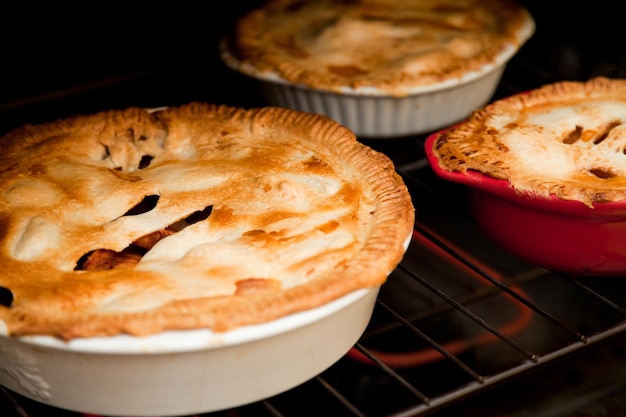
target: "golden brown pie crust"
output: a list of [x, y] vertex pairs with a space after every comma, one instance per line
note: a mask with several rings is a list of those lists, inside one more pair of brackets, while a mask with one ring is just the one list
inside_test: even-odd
[[[11, 293], [0, 307], [0, 317], [10, 335], [45, 334], [67, 339], [118, 334], [147, 335], [171, 329], [209, 328], [220, 332], [243, 325], [266, 322], [288, 314], [321, 305], [357, 289], [381, 285], [403, 256], [405, 242], [413, 227], [413, 209], [408, 191], [389, 158], [357, 142], [352, 132], [323, 116], [276, 108], [250, 109], [194, 103], [153, 112], [135, 108], [79, 116], [47, 124], [24, 126], [0, 138], [0, 242], [0, 286]], [[151, 249], [141, 255], [139, 263], [123, 264], [113, 269], [87, 270], [79, 265], [93, 251], [122, 252], [135, 243]]]
[[437, 157], [441, 168], [451, 171], [465, 172], [475, 170], [496, 178], [508, 180], [513, 188], [521, 192], [544, 196], [554, 195], [566, 200], [578, 200], [591, 207], [597, 202], [626, 200], [626, 80], [599, 77], [585, 82], [561, 82], [544, 86], [535, 90], [496, 101], [474, 112], [469, 119], [443, 134], [433, 144], [433, 152]]
[[482, 69], [486, 65], [493, 65], [507, 48], [518, 49], [534, 32], [534, 22], [527, 10], [511, 0], [413, 0], [407, 1], [385, 0], [338, 1], [334, 0], [274, 0], [240, 18], [223, 51], [223, 57], [230, 66], [250, 75], [274, 73], [288, 82], [322, 90], [343, 92], [345, 88], [373, 87], [395, 96], [405, 95], [410, 88], [426, 86], [461, 77]]

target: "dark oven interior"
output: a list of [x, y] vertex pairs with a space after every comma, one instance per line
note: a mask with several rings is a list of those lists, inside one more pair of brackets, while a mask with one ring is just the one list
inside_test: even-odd
[[[626, 281], [619, 278], [585, 278], [554, 273], [516, 258], [481, 234], [468, 211], [463, 188], [435, 178], [424, 158], [424, 136], [386, 140], [363, 140], [392, 158], [411, 191], [416, 209], [415, 233], [406, 257], [382, 288], [371, 323], [357, 345], [331, 368], [304, 384], [273, 398], [207, 416], [397, 416], [578, 416], [626, 415]], [[235, 17], [261, 1], [238, 1], [220, 6], [149, 5], [150, 9], [131, 12], [100, 4], [93, 9], [66, 11], [53, 4], [37, 10], [20, 10], [4, 15], [2, 50], [5, 74], [0, 81], [0, 133], [25, 123], [37, 123], [71, 115], [130, 106], [160, 107], [196, 100], [248, 107], [264, 105], [255, 85], [223, 68], [217, 57], [216, 42]], [[549, 2], [524, 1], [536, 20], [537, 32], [509, 64], [493, 99], [561, 80], [584, 80], [596, 75], [626, 78], [626, 46], [614, 3], [602, 0], [591, 3]], [[0, 387], [0, 415], [14, 417], [77, 416], [81, 414], [42, 405]]]

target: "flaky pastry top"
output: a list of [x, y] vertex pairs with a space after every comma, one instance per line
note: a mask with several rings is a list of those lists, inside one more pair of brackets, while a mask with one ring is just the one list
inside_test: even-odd
[[591, 207], [598, 202], [620, 201], [626, 199], [626, 80], [600, 77], [584, 82], [567, 81], [544, 86], [535, 90], [496, 101], [474, 112], [469, 119], [446, 132], [433, 142], [433, 153], [437, 156], [440, 167], [446, 170], [464, 172], [474, 170], [499, 179], [507, 180], [513, 188], [520, 192], [543, 196], [553, 195], [565, 200], [577, 200]]
[[406, 95], [413, 89], [460, 78], [506, 61], [534, 32], [534, 21], [525, 8], [509, 0], [413, 0], [405, 1], [383, 0], [274, 0], [240, 18], [228, 42], [224, 42], [223, 57], [230, 66], [249, 75], [258, 76], [276, 75], [289, 83], [304, 85], [311, 88], [345, 93], [347, 89], [373, 88], [394, 96]]
[[246, 324], [266, 322], [291, 313], [321, 305], [357, 289], [381, 285], [404, 254], [404, 243], [412, 230], [413, 210], [407, 190], [388, 158], [357, 142], [352, 132], [325, 117], [277, 108], [245, 109], [194, 103], [153, 112], [137, 108], [84, 115], [46, 124], [21, 127], [0, 139], [0, 287], [4, 294], [0, 315], [10, 335], [45, 334], [67, 339], [124, 333], [146, 335], [166, 330], [208, 328], [221, 332]]

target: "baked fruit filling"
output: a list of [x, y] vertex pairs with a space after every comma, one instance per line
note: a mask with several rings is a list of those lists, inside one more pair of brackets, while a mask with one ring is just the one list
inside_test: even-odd
[[[77, 263], [75, 270], [105, 270], [132, 266], [138, 263], [143, 256], [158, 242], [162, 239], [175, 233], [183, 229], [189, 225], [205, 219], [209, 216], [212, 210], [212, 206], [209, 206], [204, 209], [193, 213], [184, 219], [164, 228], [141, 237], [119, 252], [107, 249], [99, 249], [93, 250], [81, 257]], [[158, 200], [158, 196], [152, 195], [144, 198], [141, 202], [126, 213], [125, 216], [129, 216], [141, 214], [149, 211], [155, 207]]]
[[208, 328], [221, 332], [246, 324], [263, 323], [297, 311], [317, 307], [358, 289], [381, 285], [402, 257], [414, 222], [410, 195], [388, 158], [357, 142], [352, 132], [325, 117], [276, 108], [250, 110], [194, 103], [153, 112], [142, 109], [112, 111], [18, 129], [0, 138], [0, 264], [0, 317], [9, 335], [48, 334], [66, 339], [119, 334], [148, 335], [166, 330]]

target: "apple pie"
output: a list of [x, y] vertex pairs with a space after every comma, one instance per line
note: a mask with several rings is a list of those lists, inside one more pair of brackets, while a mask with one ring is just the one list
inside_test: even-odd
[[565, 81], [543, 86], [532, 91], [498, 100], [476, 111], [465, 121], [446, 132], [433, 142], [432, 152], [437, 158], [440, 167], [449, 171], [465, 172], [473, 170], [495, 178], [507, 180], [513, 188], [519, 192], [542, 196], [554, 195], [562, 199], [579, 201], [590, 207], [595, 203], [626, 200], [626, 80], [597, 77], [585, 82]]
[[219, 332], [245, 325], [270, 321], [289, 314], [319, 306], [357, 289], [381, 285], [402, 258], [415, 216], [408, 191], [389, 158], [356, 141], [353, 132], [324, 116], [277, 108], [246, 109], [201, 103], [155, 110], [133, 108], [76, 116], [63, 120], [18, 128], [0, 139], [0, 242], [0, 320], [9, 336], [44, 334], [66, 339], [125, 334], [144, 336], [168, 330], [208, 328]]
[[406, 1], [384, 0], [312, 0], [273, 0], [241, 17], [223, 48], [223, 57], [230, 66], [248, 75], [257, 76], [270, 73], [289, 84], [339, 93], [362, 89], [365, 95], [385, 93], [391, 96], [406, 96], [415, 88], [434, 85], [450, 80], [453, 84], [475, 72], [484, 72], [486, 67], [496, 67], [518, 50], [534, 31], [534, 21], [525, 8], [511, 0], [414, 0]]

